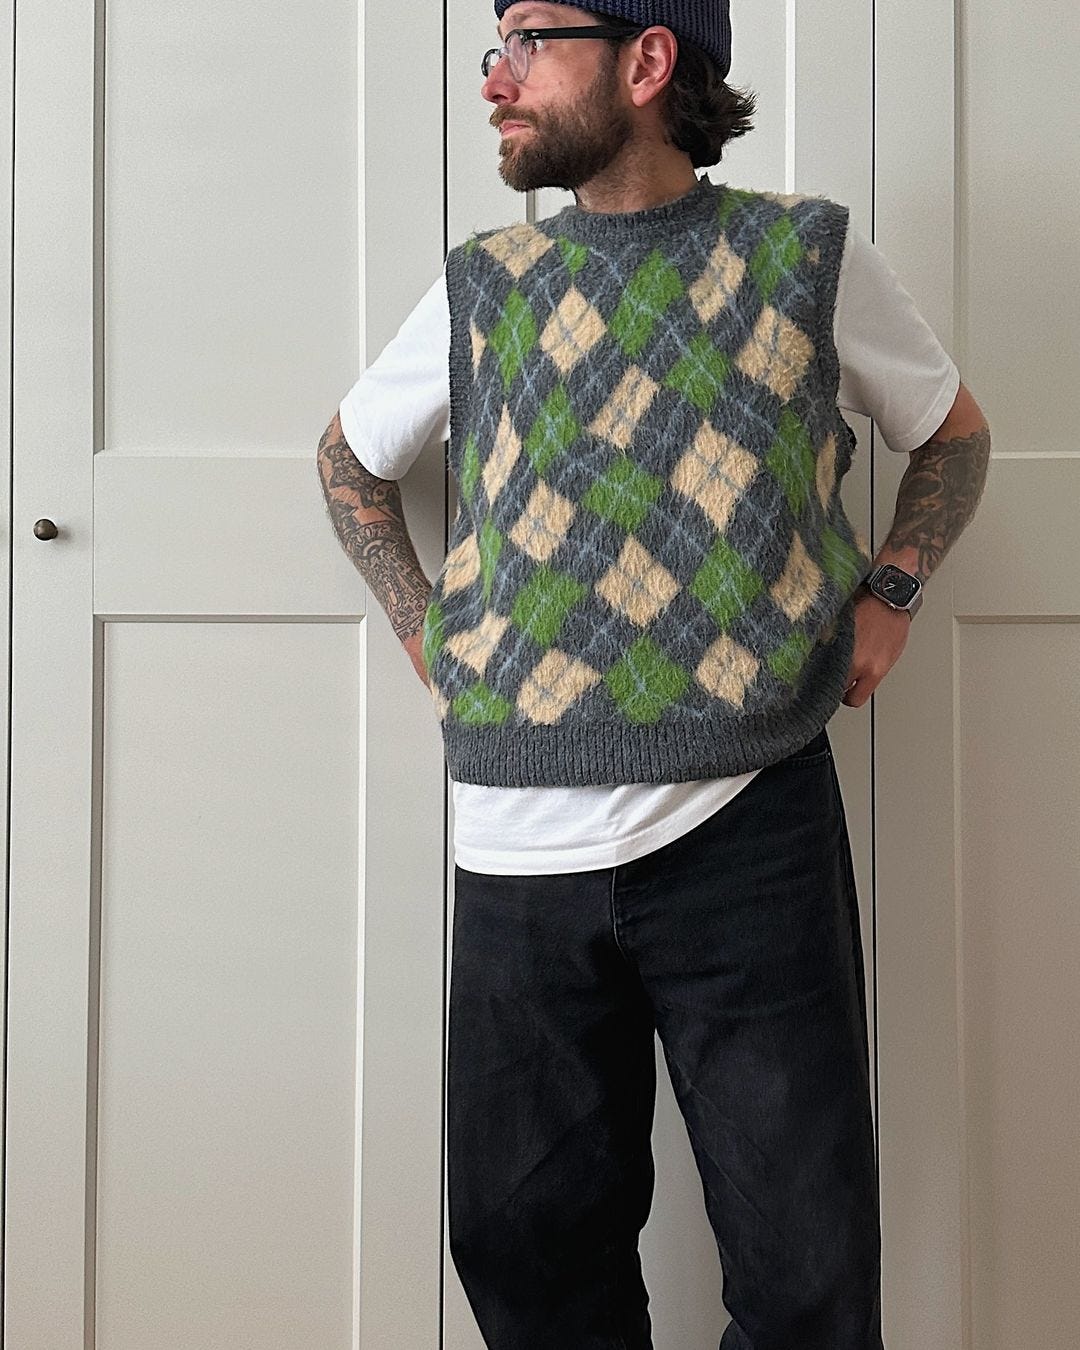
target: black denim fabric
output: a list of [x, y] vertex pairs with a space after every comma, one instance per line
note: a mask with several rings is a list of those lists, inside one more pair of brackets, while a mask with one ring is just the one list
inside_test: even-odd
[[654, 1181], [651, 1135], [655, 1089], [655, 1027], [697, 1164], [723, 1275], [723, 1301], [731, 1316], [719, 1350], [880, 1350], [880, 1221], [870, 1098], [865, 989], [856, 894], [842, 797], [825, 731], [800, 750], [760, 772], [738, 795], [688, 834], [642, 858], [606, 870], [538, 876], [492, 876], [456, 869], [448, 1046], [448, 1187], [450, 1252], [489, 1350], [652, 1350], [651, 1326], [637, 1246], [651, 1203]]

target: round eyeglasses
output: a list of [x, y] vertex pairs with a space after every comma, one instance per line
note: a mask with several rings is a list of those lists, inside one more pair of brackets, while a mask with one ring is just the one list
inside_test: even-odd
[[602, 37], [621, 38], [632, 37], [645, 30], [639, 26], [587, 25], [538, 29], [516, 29], [507, 34], [501, 47], [489, 49], [483, 56], [481, 66], [483, 76], [487, 78], [496, 64], [505, 55], [509, 58], [510, 73], [517, 83], [523, 82], [528, 76], [530, 55], [535, 54], [548, 39], [598, 38]]

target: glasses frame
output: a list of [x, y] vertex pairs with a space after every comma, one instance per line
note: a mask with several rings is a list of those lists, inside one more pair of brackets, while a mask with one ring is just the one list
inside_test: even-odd
[[[614, 38], [632, 38], [645, 31], [645, 26], [632, 27], [605, 25], [568, 26], [566, 27], [538, 28], [521, 28], [510, 30], [501, 46], [490, 48], [484, 55], [481, 62], [481, 69], [485, 79], [504, 56], [508, 56], [507, 45], [514, 35], [520, 36], [524, 42], [535, 40], [542, 46], [546, 39], [565, 39], [609, 37]], [[529, 69], [529, 48], [523, 45], [525, 60], [525, 72], [520, 78], [513, 76], [516, 82], [521, 83], [527, 78]]]

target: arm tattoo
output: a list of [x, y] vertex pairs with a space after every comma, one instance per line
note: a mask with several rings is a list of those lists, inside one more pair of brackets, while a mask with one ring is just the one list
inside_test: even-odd
[[893, 549], [914, 548], [918, 555], [917, 574], [924, 582], [939, 564], [972, 517], [981, 497], [987, 473], [990, 450], [990, 429], [984, 426], [968, 437], [929, 442], [915, 450], [899, 486], [895, 518], [884, 547]]
[[337, 415], [320, 441], [318, 456], [320, 482], [335, 533], [389, 619], [399, 639], [403, 641], [420, 633], [432, 587], [421, 567], [406, 526], [398, 482], [378, 478], [363, 467], [345, 440]]

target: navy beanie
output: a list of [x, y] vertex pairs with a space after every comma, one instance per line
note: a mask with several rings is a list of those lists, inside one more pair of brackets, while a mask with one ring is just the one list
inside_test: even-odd
[[[715, 60], [722, 78], [726, 78], [731, 66], [731, 38], [729, 0], [590, 0], [575, 7], [623, 19], [645, 27], [656, 25], [667, 27], [678, 37], [682, 37], [695, 44]], [[495, 0], [495, 15], [499, 19], [514, 0]], [[575, 0], [565, 0], [572, 5]]]

